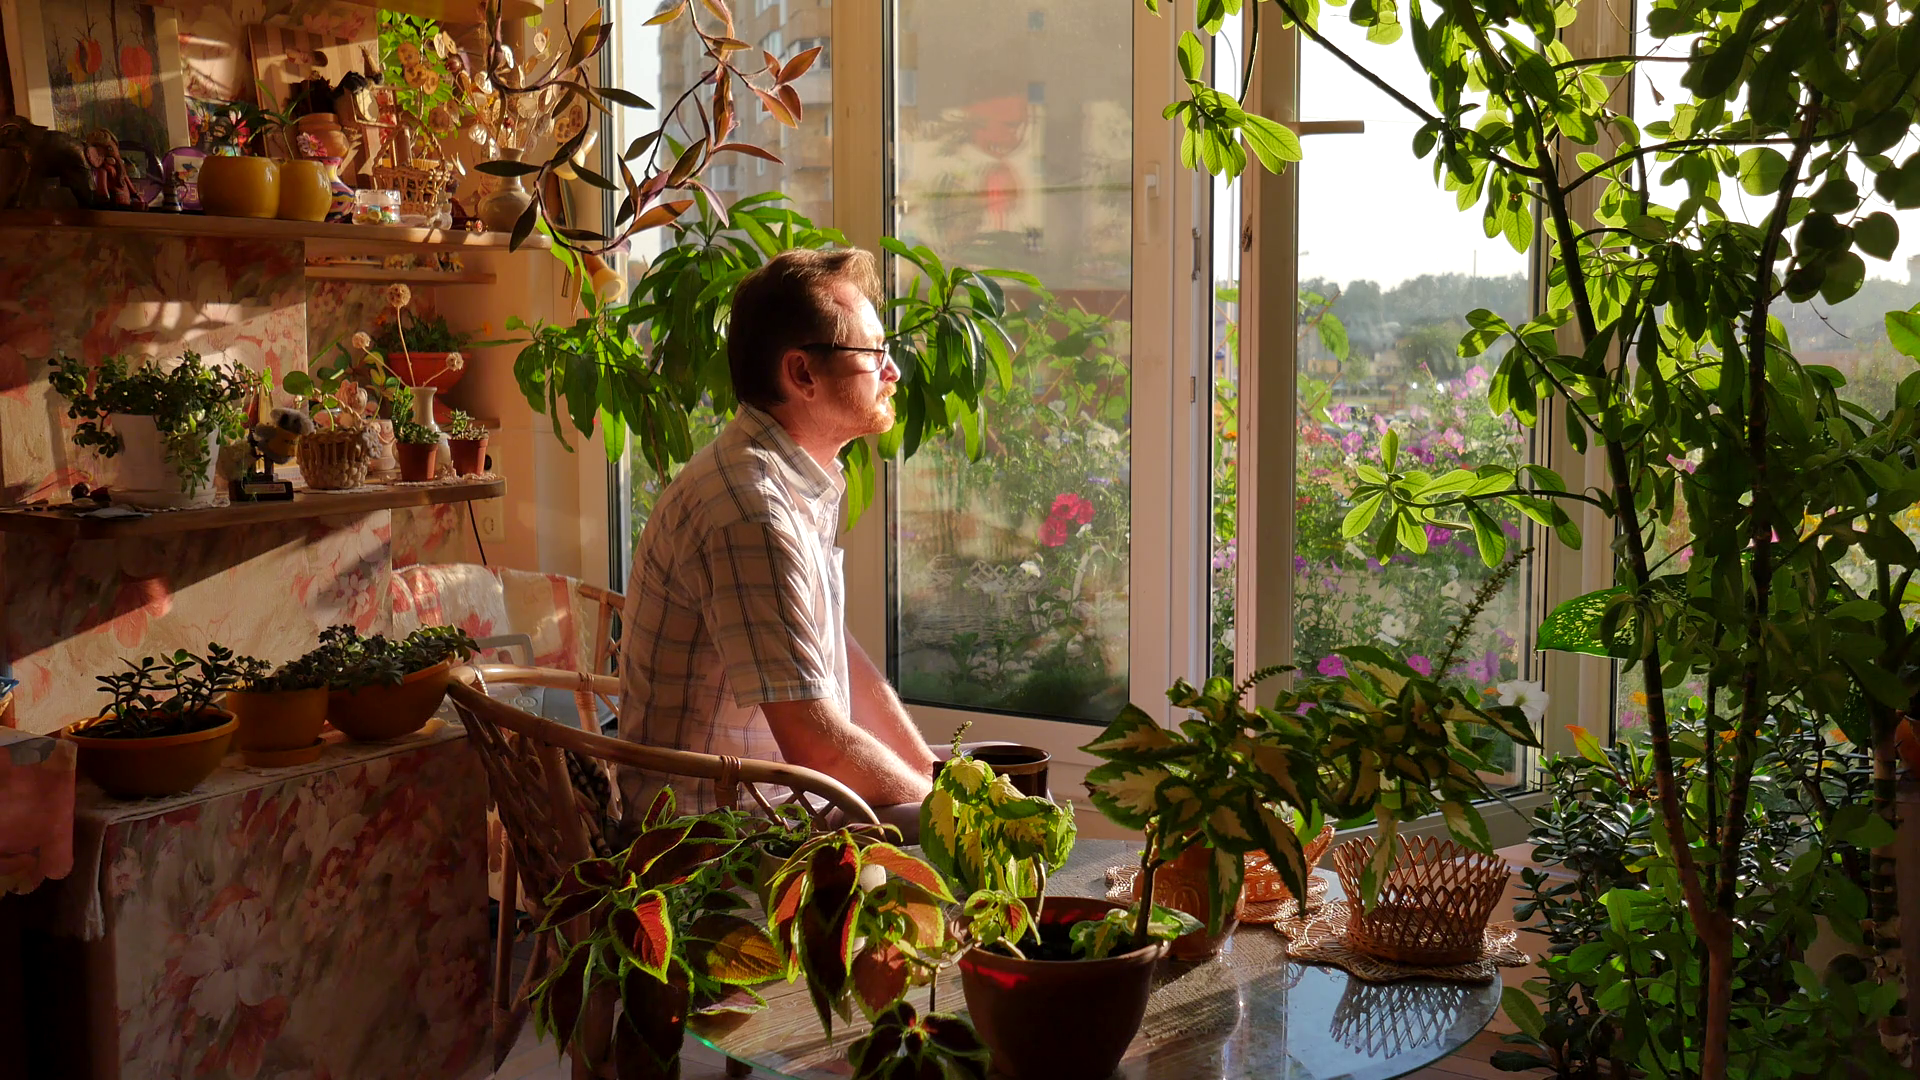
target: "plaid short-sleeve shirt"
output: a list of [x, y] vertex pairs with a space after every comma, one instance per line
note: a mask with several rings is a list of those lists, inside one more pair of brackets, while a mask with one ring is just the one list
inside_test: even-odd
[[[842, 553], [835, 540], [845, 481], [801, 449], [772, 416], [744, 405], [716, 439], [692, 458], [663, 492], [645, 526], [628, 579], [622, 649], [620, 735], [631, 741], [668, 748], [783, 761], [760, 705], [769, 702], [828, 699], [850, 708]], [[662, 785], [672, 783], [680, 812], [701, 812], [716, 806], [713, 783], [624, 768], [620, 778], [625, 809], [630, 818], [643, 812]]]

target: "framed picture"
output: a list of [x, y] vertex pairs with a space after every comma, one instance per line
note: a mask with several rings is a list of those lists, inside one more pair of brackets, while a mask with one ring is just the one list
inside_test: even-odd
[[153, 7], [134, 0], [16, 0], [1, 6], [14, 107], [36, 124], [82, 136], [103, 128], [122, 143], [134, 143], [160, 155], [189, 141], [176, 12], [169, 8]]

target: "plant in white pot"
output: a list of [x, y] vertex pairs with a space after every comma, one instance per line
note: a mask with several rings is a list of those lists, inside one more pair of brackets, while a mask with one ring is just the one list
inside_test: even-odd
[[188, 349], [171, 367], [150, 359], [134, 364], [121, 355], [105, 357], [96, 366], [63, 354], [54, 359], [49, 384], [69, 402], [68, 416], [80, 422], [73, 436], [74, 445], [92, 449], [104, 458], [122, 457], [111, 490], [116, 501], [136, 506], [191, 507], [213, 505], [220, 492], [213, 479], [219, 447], [242, 437], [245, 425], [244, 401], [260, 387], [260, 377], [240, 365], [220, 366], [206, 364], [198, 353]]

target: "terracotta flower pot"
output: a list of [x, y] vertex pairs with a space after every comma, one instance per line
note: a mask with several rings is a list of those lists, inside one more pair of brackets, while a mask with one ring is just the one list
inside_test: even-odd
[[236, 691], [227, 694], [226, 706], [240, 722], [235, 741], [242, 754], [294, 750], [310, 746], [319, 736], [328, 713], [328, 691], [324, 686], [305, 690], [264, 692]]
[[[1162, 906], [1178, 909], [1207, 924], [1212, 901], [1208, 880], [1208, 861], [1215, 855], [1211, 846], [1201, 843], [1190, 847], [1155, 873], [1153, 886], [1154, 902]], [[1237, 926], [1238, 895], [1236, 894], [1217, 934], [1209, 934], [1205, 928], [1183, 936], [1173, 943], [1171, 951], [1173, 958], [1179, 960], [1200, 960], [1214, 956]]]
[[395, 452], [399, 464], [401, 479], [406, 482], [421, 482], [434, 479], [438, 444], [422, 444], [396, 443]]
[[227, 752], [238, 723], [231, 712], [212, 707], [201, 715], [214, 714], [222, 721], [196, 732], [150, 738], [96, 737], [85, 734], [86, 727], [98, 721], [98, 717], [77, 721], [61, 733], [77, 745], [79, 770], [109, 794], [119, 798], [133, 798], [167, 796], [189, 791], [213, 773]]
[[328, 697], [327, 719], [336, 728], [356, 741], [380, 741], [393, 739], [416, 732], [432, 717], [445, 695], [453, 662], [451, 658], [437, 665], [408, 675], [401, 684], [370, 686], [351, 691], [330, 691]]
[[431, 388], [440, 393], [445, 393], [462, 378], [466, 365], [452, 366], [450, 359], [455, 353], [408, 351], [389, 356], [387, 362], [397, 376], [411, 388]]
[[464, 475], [479, 474], [485, 472], [485, 453], [488, 442], [487, 437], [478, 439], [450, 439], [449, 443], [453, 471], [457, 474]]
[[[1101, 960], [1023, 960], [978, 949], [967, 951], [959, 961], [968, 1013], [985, 1044], [992, 1050], [994, 1069], [1015, 1080], [1106, 1080], [1117, 1067], [1145, 1015], [1154, 968], [1168, 946], [1157, 944]], [[1041, 924], [1058, 926], [1100, 917], [1122, 905], [1102, 899], [1048, 896], [1040, 912]]]

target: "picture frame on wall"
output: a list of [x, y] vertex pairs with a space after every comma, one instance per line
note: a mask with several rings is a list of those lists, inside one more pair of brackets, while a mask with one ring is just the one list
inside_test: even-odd
[[34, 123], [81, 137], [104, 128], [121, 143], [143, 146], [157, 156], [190, 142], [176, 11], [133, 0], [12, 0], [0, 6], [14, 108]]

